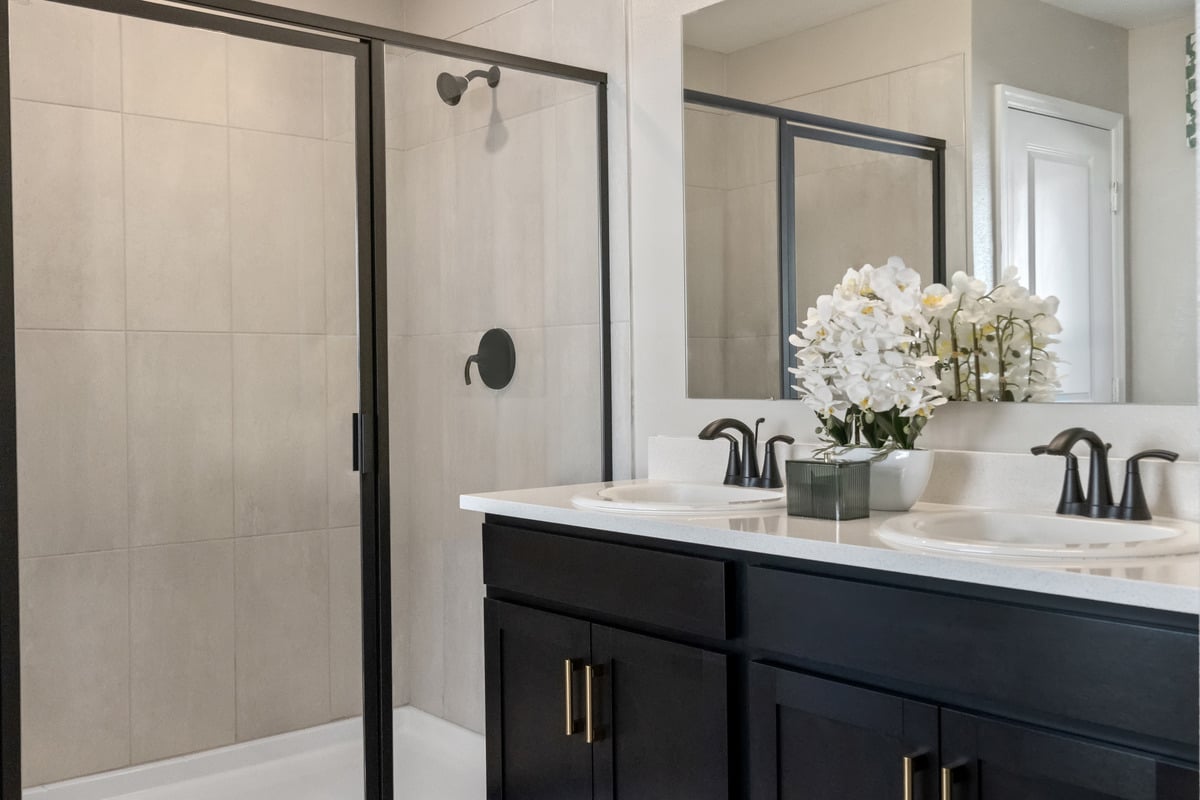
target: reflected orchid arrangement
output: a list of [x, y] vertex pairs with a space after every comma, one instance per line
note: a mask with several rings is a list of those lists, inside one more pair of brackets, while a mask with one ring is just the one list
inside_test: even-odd
[[990, 291], [982, 281], [958, 271], [952, 278], [949, 287], [934, 283], [923, 291], [922, 304], [930, 326], [925, 351], [936, 356], [941, 392], [951, 400], [1034, 402], [1052, 401], [1062, 388], [1058, 367], [1059, 359], [1050, 347], [1058, 341], [1054, 336], [1063, 330], [1056, 315], [1060, 301], [1052, 295], [1042, 299], [1021, 285], [1016, 267], [1008, 267], [1001, 281]]
[[1061, 385], [1056, 356], [1049, 348], [1061, 328], [1056, 317], [1058, 299], [1040, 298], [1021, 286], [1014, 268], [1007, 269], [1001, 282], [989, 291], [984, 283], [959, 271], [947, 286], [934, 284], [922, 290], [918, 273], [893, 256], [884, 266], [849, 269], [831, 294], [821, 296], [790, 342], [796, 349], [797, 366], [789, 368], [803, 403], [815, 412], [822, 423], [818, 431], [830, 450], [865, 445], [885, 453], [898, 449], [912, 449], [934, 410], [950, 399], [1004, 401], [1052, 400]]

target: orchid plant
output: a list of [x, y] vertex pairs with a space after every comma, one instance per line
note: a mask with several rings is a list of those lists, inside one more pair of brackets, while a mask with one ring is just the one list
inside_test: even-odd
[[953, 276], [949, 287], [938, 284], [929, 285], [922, 294], [922, 305], [929, 324], [924, 352], [935, 356], [941, 394], [953, 400], [1000, 401], [1053, 401], [1061, 388], [1057, 356], [1050, 348], [1062, 328], [1056, 316], [1059, 302], [1056, 297], [1039, 298], [1020, 284], [1016, 267], [1009, 267], [998, 284], [989, 291], [983, 282], [960, 271]]
[[828, 444], [824, 451], [863, 445], [878, 449], [882, 454], [898, 449], [915, 449], [916, 440], [936, 407], [947, 402], [939, 388], [938, 357], [928, 347], [932, 327], [925, 315], [919, 275], [894, 256], [884, 266], [849, 269], [830, 295], [822, 295], [790, 342], [797, 348], [797, 367], [789, 367], [803, 402], [818, 415], [822, 425], [817, 431]]

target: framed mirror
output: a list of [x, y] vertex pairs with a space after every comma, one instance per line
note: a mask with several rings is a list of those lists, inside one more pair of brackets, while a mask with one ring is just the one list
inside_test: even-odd
[[[773, 399], [794, 396], [786, 370], [795, 357], [786, 339], [819, 296], [830, 292], [845, 270], [899, 256], [929, 284], [963, 273], [989, 290], [1006, 280], [1058, 301], [1058, 387], [1044, 398], [1054, 402], [1196, 403], [1196, 227], [1194, 118], [1194, 12], [1191, 0], [1099, 3], [1088, 0], [815, 0], [801, 5], [781, 0], [724, 0], [685, 17], [683, 58], [688, 292], [688, 397]], [[883, 132], [863, 138], [923, 147], [936, 155], [925, 159], [790, 135], [792, 120], [811, 129], [853, 135], [857, 125]], [[961, 399], [1002, 399], [985, 393]]]

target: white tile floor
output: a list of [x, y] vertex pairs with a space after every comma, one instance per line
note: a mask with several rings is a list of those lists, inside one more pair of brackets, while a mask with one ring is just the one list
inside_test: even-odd
[[[310, 729], [147, 765], [26, 790], [24, 800], [352, 800], [363, 797], [359, 720], [348, 720]], [[483, 737], [412, 708], [397, 709], [395, 720], [395, 750], [396, 800], [482, 800], [485, 793]]]

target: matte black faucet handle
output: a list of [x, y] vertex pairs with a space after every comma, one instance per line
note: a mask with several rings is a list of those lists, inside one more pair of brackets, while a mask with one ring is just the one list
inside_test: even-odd
[[789, 445], [794, 444], [794, 438], [788, 435], [777, 435], [769, 439], [764, 446], [764, 462], [760, 485], [765, 488], [783, 488], [783, 481], [779, 471], [774, 448], [776, 442], [782, 442]]
[[1056, 453], [1048, 445], [1040, 445], [1031, 448], [1031, 454], [1036, 455], [1055, 454], [1063, 456], [1066, 462], [1064, 478], [1059, 502], [1055, 512], [1061, 515], [1073, 515], [1082, 513], [1086, 503], [1079, 472], [1077, 456], [1068, 451]]
[[741, 471], [741, 459], [736, 438], [727, 433], [722, 432], [717, 434], [717, 438], [726, 439], [729, 443], [729, 451], [727, 465], [727, 469], [724, 481], [727, 485], [736, 483]]
[[1130, 457], [1126, 463], [1126, 472], [1124, 489], [1121, 501], [1115, 514], [1119, 519], [1145, 521], [1153, 519], [1145, 497], [1138, 464], [1142, 459], [1151, 458], [1175, 462], [1180, 455], [1172, 451], [1153, 449], [1140, 452]]

